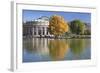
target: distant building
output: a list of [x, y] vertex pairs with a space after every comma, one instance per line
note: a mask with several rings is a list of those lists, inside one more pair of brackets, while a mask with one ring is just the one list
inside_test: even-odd
[[50, 35], [48, 31], [49, 19], [48, 17], [42, 16], [41, 18], [35, 19], [35, 20], [24, 23], [23, 24], [23, 36], [28, 36], [39, 37], [52, 36], [54, 35]]

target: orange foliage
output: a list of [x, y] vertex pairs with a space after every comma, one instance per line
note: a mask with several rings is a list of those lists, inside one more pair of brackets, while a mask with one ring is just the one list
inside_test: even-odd
[[50, 17], [49, 26], [49, 30], [50, 34], [57, 35], [55, 36], [60, 35], [61, 35], [66, 32], [68, 31], [68, 25], [66, 21], [65, 21], [63, 17], [56, 15], [54, 15]]

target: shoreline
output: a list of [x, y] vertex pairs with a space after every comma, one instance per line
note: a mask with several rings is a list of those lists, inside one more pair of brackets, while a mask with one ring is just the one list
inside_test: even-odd
[[23, 36], [23, 39], [30, 38], [40, 38], [53, 39], [91, 39], [91, 35], [79, 35], [75, 36], [70, 36], [66, 37], [68, 36], [64, 37], [56, 37], [58, 38], [47, 36], [43, 37], [39, 37], [27, 36]]

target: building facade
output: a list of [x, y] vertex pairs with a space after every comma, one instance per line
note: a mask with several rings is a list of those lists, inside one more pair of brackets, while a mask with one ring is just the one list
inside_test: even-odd
[[36, 19], [32, 21], [27, 22], [23, 24], [23, 36], [27, 36], [36, 37], [41, 37], [52, 36], [54, 35], [50, 35], [48, 31], [49, 22], [49, 18], [44, 16], [43, 17]]

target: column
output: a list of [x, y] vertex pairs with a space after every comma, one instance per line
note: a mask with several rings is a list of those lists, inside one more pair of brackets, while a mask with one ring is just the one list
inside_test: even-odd
[[45, 35], [43, 33], [44, 29], [42, 26], [42, 35]]
[[46, 27], [44, 27], [44, 35], [46, 35]]
[[46, 26], [46, 35], [48, 35], [48, 31]]
[[48, 27], [47, 29], [47, 36], [48, 34]]
[[38, 27], [36, 25], [36, 37], [38, 34]]
[[50, 35], [49, 30], [48, 32], [49, 37]]
[[33, 37], [34, 35], [34, 28], [33, 26], [32, 35]]
[[43, 27], [41, 27], [41, 35], [43, 35]]

